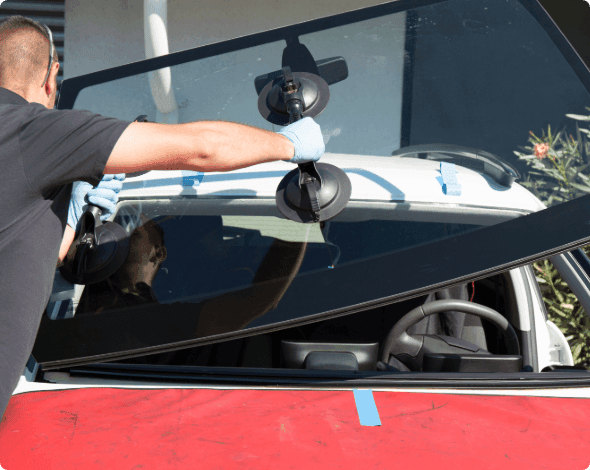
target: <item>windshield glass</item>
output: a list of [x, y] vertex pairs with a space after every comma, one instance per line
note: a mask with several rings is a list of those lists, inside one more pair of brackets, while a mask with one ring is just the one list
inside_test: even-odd
[[[273, 34], [283, 38], [244, 48], [229, 41], [236, 50], [164, 68], [152, 67], [153, 72], [135, 74], [120, 67], [102, 74], [92, 74], [79, 82], [64, 86], [60, 108], [67, 105], [130, 121], [143, 113], [151, 121], [190, 122], [198, 120], [230, 120], [272, 130], [281, 128], [265, 120], [258, 111], [259, 92], [265, 75], [280, 71], [283, 65], [290, 65], [293, 71], [306, 68], [300, 48], [304, 46], [318, 64], [329, 59], [341, 58], [348, 70], [348, 77], [330, 85], [330, 103], [318, 118], [330, 153], [388, 156], [403, 146], [436, 143], [455, 144], [489, 152], [512, 164], [523, 174], [539, 181], [525, 159], [520, 158], [513, 152], [528, 153], [522, 148], [529, 145], [530, 132], [540, 137], [552, 127], [555, 133], [568, 125], [569, 131], [575, 130], [576, 121], [565, 114], [583, 115], [590, 101], [588, 92], [551, 39], [521, 3], [516, 0], [487, 0], [476, 2], [465, 0], [451, 0], [409, 10], [402, 7], [412, 2], [394, 2], [401, 11], [306, 33], [295, 28], [283, 34]], [[290, 46], [295, 52], [285, 53], [291, 63], [284, 63], [283, 54]], [[327, 76], [327, 71], [319, 66], [320, 75]], [[97, 80], [103, 83], [84, 86]], [[579, 157], [586, 161], [585, 151]]]
[[[412, 9], [413, 2], [402, 1], [212, 45], [64, 81], [59, 107], [82, 109], [131, 121], [141, 114], [156, 122], [181, 123], [202, 120], [228, 120], [276, 131], [281, 127], [262, 118], [259, 95], [284, 64], [296, 71], [308, 70], [311, 56], [319, 73], [330, 83], [329, 105], [316, 119], [322, 128], [327, 153], [354, 155], [356, 172], [369, 171], [382, 187], [395, 187], [369, 156], [382, 157], [388, 166], [409, 158], [392, 157], [405, 148], [427, 144], [461, 146], [461, 151], [418, 152], [404, 157], [456, 162], [458, 181], [464, 185], [460, 207], [481, 207], [486, 193], [488, 211], [509, 207], [529, 207], [535, 196], [548, 207], [566, 202], [571, 209], [560, 214], [576, 220], [575, 211], [587, 206], [576, 200], [588, 192], [586, 164], [588, 157], [583, 116], [590, 101], [587, 73], [579, 63], [570, 63], [523, 2], [515, 0], [450, 0]], [[143, 246], [114, 279], [86, 288], [74, 288], [52, 300], [66, 299], [71, 303], [50, 306], [62, 317], [74, 315], [70, 333], [54, 331], [68, 346], [47, 351], [37, 344], [47, 361], [150, 347], [303, 318], [393, 296], [398, 296], [526, 258], [587, 236], [585, 229], [573, 223], [567, 233], [547, 227], [547, 217], [555, 219], [551, 209], [513, 220], [517, 213], [484, 221], [457, 216], [461, 211], [429, 209], [428, 216], [398, 210], [411, 193], [390, 189], [391, 201], [355, 207], [355, 181], [349, 207], [321, 233], [319, 226], [297, 225], [266, 209], [257, 213], [227, 212], [228, 205], [202, 212], [198, 194], [133, 206], [132, 202], [121, 203], [116, 221], [127, 227], [133, 246]], [[476, 148], [470, 159], [477, 160], [478, 151], [492, 154], [502, 165], [501, 173], [521, 176], [511, 188], [485, 169], [471, 176], [461, 170], [465, 161], [452, 158]], [[127, 340], [90, 347], [79, 338], [96, 332], [91, 319], [112, 315]], [[206, 320], [206, 312], [243, 312], [228, 319]], [[161, 330], [132, 334], [153, 317]], [[430, 191], [427, 179], [415, 186], [417, 193]], [[452, 248], [465, 256], [444, 256]], [[434, 189], [444, 196], [441, 180]], [[64, 335], [69, 334], [79, 343], [75, 346]], [[453, 205], [449, 195], [442, 204]]]
[[[343, 213], [320, 229], [320, 224], [302, 224], [280, 218], [271, 204], [236, 206], [231, 211], [211, 203], [196, 204], [191, 200], [166, 199], [121, 203], [115, 219], [129, 233], [130, 249], [124, 264], [115, 273], [103, 281], [86, 286], [72, 286], [58, 277], [47, 313], [57, 327], [48, 326], [54, 333], [48, 337], [52, 346], [46, 350], [38, 343], [45, 360], [79, 354], [81, 349], [93, 354], [123, 352], [139, 347], [152, 347], [174, 342], [191, 341], [211, 336], [290, 321], [372, 300], [389, 295], [391, 280], [385, 275], [383, 262], [398, 252], [422, 246], [434, 239], [447, 238], [478, 229], [487, 218], [474, 212], [438, 213], [433, 207], [412, 213], [405, 211], [392, 211], [390, 205], [375, 203], [351, 203]], [[98, 330], [84, 343], [79, 343], [80, 328], [88, 328], [96, 318], [111, 326], [106, 344]], [[356, 274], [369, 266], [374, 273], [359, 281]], [[506, 211], [502, 216], [507, 219], [516, 216]], [[112, 330], [114, 323], [121, 327]]]

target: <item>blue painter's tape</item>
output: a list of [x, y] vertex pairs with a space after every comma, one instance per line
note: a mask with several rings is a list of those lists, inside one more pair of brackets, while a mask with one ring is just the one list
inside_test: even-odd
[[192, 187], [199, 186], [202, 181], [204, 177], [204, 172], [198, 172], [183, 170], [182, 173], [182, 185]]
[[364, 426], [381, 426], [381, 422], [380, 419], [373, 395], [372, 390], [353, 389], [354, 396], [358, 414], [359, 416], [360, 424]]
[[443, 190], [446, 195], [461, 196], [461, 186], [457, 180], [455, 166], [454, 164], [445, 162], [440, 162], [440, 171], [442, 176], [443, 182]]

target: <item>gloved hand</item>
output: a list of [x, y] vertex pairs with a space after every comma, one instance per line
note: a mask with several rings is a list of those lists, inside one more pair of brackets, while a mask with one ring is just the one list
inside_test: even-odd
[[324, 140], [321, 131], [320, 127], [311, 117], [306, 117], [287, 126], [278, 133], [288, 138], [294, 144], [295, 150], [295, 156], [289, 161], [296, 164], [312, 161], [318, 161], [323, 154], [325, 150]]
[[76, 230], [79, 219], [84, 212], [87, 204], [92, 204], [102, 208], [101, 221], [108, 219], [114, 212], [118, 201], [118, 194], [122, 188], [122, 182], [125, 178], [125, 174], [105, 175], [96, 188], [85, 182], [78, 182], [74, 187], [68, 211], [68, 215], [67, 224]]

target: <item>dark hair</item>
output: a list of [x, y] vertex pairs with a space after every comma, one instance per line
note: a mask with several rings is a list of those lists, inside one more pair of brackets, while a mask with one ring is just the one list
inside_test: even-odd
[[151, 244], [156, 247], [161, 246], [165, 246], [164, 237], [164, 231], [162, 227], [160, 227], [159, 222], [162, 220], [153, 220], [146, 217], [143, 213], [139, 216], [142, 223], [140, 228], [146, 233]]
[[[24, 81], [25, 86], [32, 82], [39, 74], [42, 69], [46, 69], [49, 64], [49, 36], [44, 26], [39, 22], [23, 16], [14, 15], [0, 21], [0, 83], [11, 82], [16, 75], [20, 82]], [[46, 41], [40, 42], [33, 35], [29, 34], [23, 40], [23, 44], [26, 43], [26, 47], [13, 47], [3, 43], [8, 40], [14, 33], [25, 30], [42, 35]], [[58, 62], [58, 52], [54, 50], [53, 61]]]
[[31, 28], [36, 29], [40, 33], [49, 41], [49, 37], [45, 29], [42, 24], [32, 19], [22, 16], [18, 15], [14, 15], [4, 19], [0, 20], [0, 33], [4, 30], [16, 31], [16, 30], [24, 28]]
[[165, 246], [164, 237], [164, 231], [157, 222], [151, 220], [145, 224], [146, 228], [150, 230], [148, 235], [151, 242], [156, 246]]

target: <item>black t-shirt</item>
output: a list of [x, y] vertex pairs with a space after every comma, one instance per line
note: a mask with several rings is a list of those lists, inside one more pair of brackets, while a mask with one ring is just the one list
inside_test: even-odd
[[130, 123], [84, 111], [48, 109], [38, 103], [30, 103], [20, 96], [4, 88], [0, 88], [0, 417], [32, 349], [42, 313], [50, 297], [59, 249], [64, 232], [73, 181], [84, 180], [96, 186], [101, 179], [108, 158], [119, 137]]

